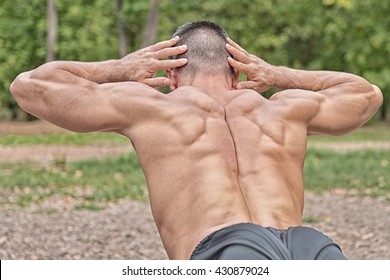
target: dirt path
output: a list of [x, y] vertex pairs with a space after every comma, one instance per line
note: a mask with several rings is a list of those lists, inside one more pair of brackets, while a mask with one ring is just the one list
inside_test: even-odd
[[98, 144], [86, 145], [81, 146], [73, 145], [29, 145], [9, 146], [11, 145], [0, 146], [0, 163], [9, 162], [16, 163], [14, 162], [28, 161], [32, 161], [38, 164], [45, 165], [57, 160], [74, 161], [88, 159], [97, 159], [109, 156], [114, 156], [131, 152], [133, 150], [130, 144], [122, 145]]

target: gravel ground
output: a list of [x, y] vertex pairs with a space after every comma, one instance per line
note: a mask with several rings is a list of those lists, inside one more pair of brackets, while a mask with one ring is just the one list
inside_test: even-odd
[[[139, 202], [125, 201], [111, 206], [99, 211], [74, 211], [60, 203], [42, 206], [35, 206], [28, 209], [0, 209], [0, 259], [166, 259], [167, 257], [163, 248], [153, 221], [148, 205]], [[304, 217], [316, 222], [305, 225], [312, 226], [328, 235], [340, 245], [349, 259], [390, 259], [389, 241], [390, 203], [384, 200], [351, 196], [347, 194], [329, 193], [322, 196], [307, 192], [306, 196]]]
[[1, 225], [0, 232], [0, 259], [164, 259], [166, 256], [147, 205], [137, 202], [118, 203], [100, 211], [55, 210], [50, 208], [15, 210], [0, 210]]
[[366, 197], [359, 197], [352, 195], [337, 193], [327, 193], [323, 195], [316, 195], [312, 193], [307, 193], [305, 197], [305, 206], [304, 217], [308, 217], [313, 218], [319, 222], [306, 225], [312, 226], [326, 234], [339, 244], [347, 258], [352, 259], [365, 260], [390, 259], [390, 203], [383, 199], [377, 199]]

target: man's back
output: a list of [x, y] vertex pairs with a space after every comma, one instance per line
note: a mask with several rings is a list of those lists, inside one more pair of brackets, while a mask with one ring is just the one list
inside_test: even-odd
[[252, 90], [228, 91], [222, 96], [211, 96], [194, 87], [181, 87], [166, 96], [150, 119], [139, 123], [125, 133], [132, 140], [148, 183], [152, 211], [169, 256], [173, 258], [188, 258], [196, 245], [206, 235], [218, 229], [235, 223], [250, 222], [280, 228], [300, 225], [303, 205], [302, 169], [305, 151], [306, 137], [304, 128], [290, 123], [276, 101], [269, 101]]

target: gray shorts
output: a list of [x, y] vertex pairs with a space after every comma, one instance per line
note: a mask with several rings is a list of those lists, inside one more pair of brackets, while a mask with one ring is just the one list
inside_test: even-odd
[[209, 235], [200, 242], [191, 255], [191, 260], [318, 260], [341, 260], [346, 259], [339, 246], [334, 243], [329, 237], [311, 228], [301, 226], [297, 227], [291, 227], [286, 230], [275, 229], [270, 227], [264, 227], [249, 223], [243, 223], [230, 226], [217, 231]]

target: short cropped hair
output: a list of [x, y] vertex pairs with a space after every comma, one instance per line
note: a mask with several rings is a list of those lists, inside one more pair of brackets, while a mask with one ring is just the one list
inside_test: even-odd
[[197, 21], [185, 24], [179, 27], [173, 35], [172, 37], [179, 36], [180, 38], [176, 46], [184, 45], [188, 45], [188, 51], [183, 54], [177, 56], [177, 58], [187, 58], [188, 62], [184, 67], [177, 68], [178, 72], [184, 75], [193, 77], [196, 73], [213, 74], [221, 72], [230, 73], [234, 70], [228, 65], [227, 57], [231, 56], [226, 49], [227, 38], [228, 36], [224, 29], [212, 22], [208, 21]]

